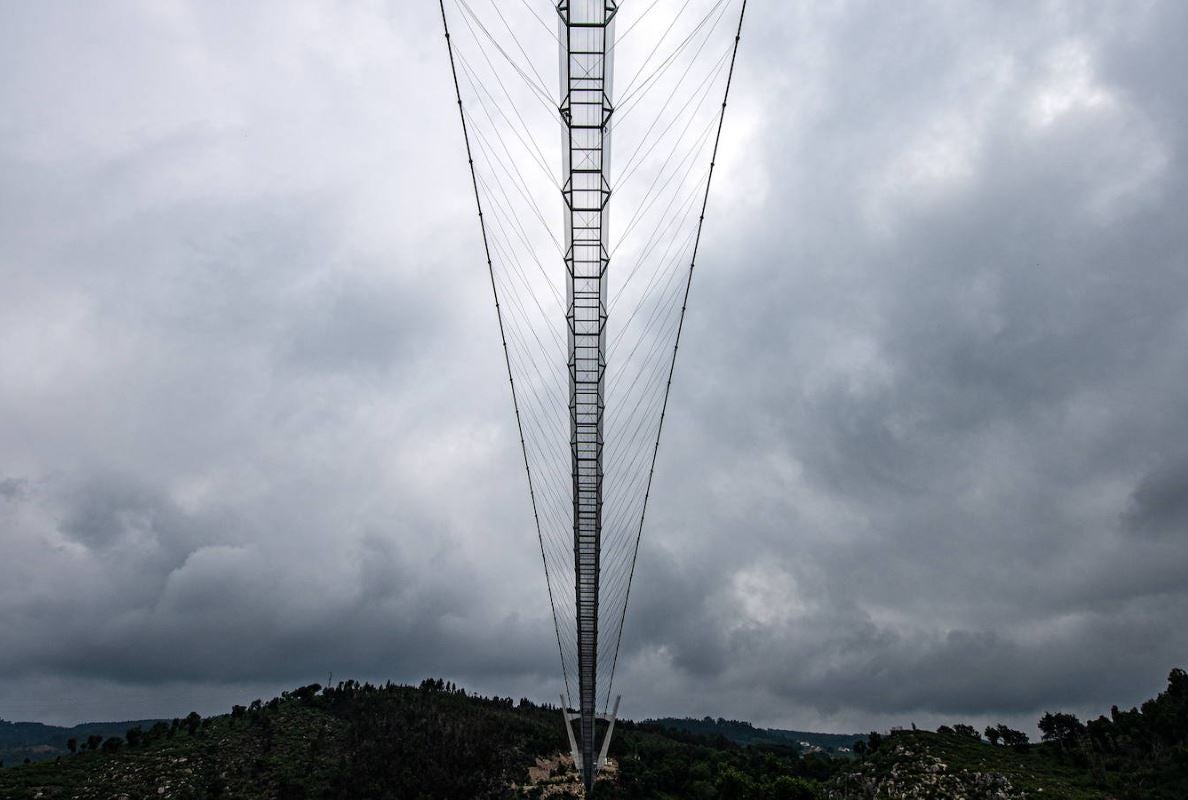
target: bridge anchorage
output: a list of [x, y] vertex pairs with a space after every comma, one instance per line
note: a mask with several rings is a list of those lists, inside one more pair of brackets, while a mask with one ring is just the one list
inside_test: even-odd
[[[566, 730], [575, 767], [582, 777], [588, 796], [592, 789], [594, 779], [598, 771], [606, 766], [609, 747], [617, 717], [621, 697], [617, 696], [612, 711], [608, 714], [595, 714], [595, 720], [607, 723], [597, 760], [591, 763], [589, 755], [583, 752], [584, 748], [579, 748], [575, 737], [573, 722], [581, 722], [581, 713], [571, 713], [566, 706], [566, 698], [561, 694], [561, 706]], [[586, 764], [591, 764], [591, 770], [586, 769]]]

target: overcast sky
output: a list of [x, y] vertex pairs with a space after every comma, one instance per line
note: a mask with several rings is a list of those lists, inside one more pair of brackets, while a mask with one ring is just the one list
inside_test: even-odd
[[[1180, 2], [791, 3], [751, 2], [626, 632], [618, 682], [626, 716], [713, 714], [781, 726], [840, 731], [957, 721], [1030, 723], [1046, 709], [1095, 714], [1154, 695], [1188, 651], [1188, 227], [1185, 215], [1188, 143], [1188, 6]], [[436, 2], [0, 2], [0, 718], [57, 722], [205, 713], [327, 676], [411, 681], [437, 674], [487, 693], [555, 699], [561, 679]]]

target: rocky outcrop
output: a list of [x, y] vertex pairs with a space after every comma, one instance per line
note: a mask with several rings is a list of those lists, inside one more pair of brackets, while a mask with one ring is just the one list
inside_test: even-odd
[[902, 745], [896, 745], [888, 756], [864, 762], [855, 770], [844, 773], [831, 781], [826, 792], [827, 800], [1021, 800], [1029, 794], [1013, 787], [1007, 775], [991, 772], [978, 772], [965, 769], [953, 769], [941, 759], [921, 750]]

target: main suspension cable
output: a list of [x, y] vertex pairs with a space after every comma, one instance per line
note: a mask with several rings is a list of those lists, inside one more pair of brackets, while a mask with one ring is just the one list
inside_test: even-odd
[[607, 707], [612, 694], [613, 682], [619, 654], [627, 606], [637, 560], [647, 506], [655, 470], [656, 460], [674, 373], [679, 343], [683, 327], [695, 264], [708, 202], [714, 168], [719, 147], [728, 98], [730, 90], [746, 7], [746, 0], [742, 0], [731, 59], [710, 164], [698, 225], [675, 338], [653, 451], [635, 543], [617, 636], [607, 691]]
[[463, 133], [467, 157], [480, 224], [485, 256], [487, 263], [505, 361], [528, 482], [533, 514], [546, 575], [546, 581], [566, 690], [567, 702], [571, 697], [568, 672], [553, 593], [548, 562], [545, 556], [543, 538], [525, 437], [504, 326], [485, 221], [483, 215], [481, 198], [468, 131], [448, 23], [443, 0], [439, 0], [439, 4]]

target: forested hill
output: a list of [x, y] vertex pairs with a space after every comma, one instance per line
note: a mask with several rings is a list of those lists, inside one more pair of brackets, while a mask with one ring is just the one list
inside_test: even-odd
[[[557, 707], [508, 698], [475, 697], [440, 680], [425, 680], [419, 687], [346, 682], [324, 689], [314, 683], [270, 700], [234, 706], [229, 714], [205, 719], [197, 714], [80, 743], [79, 752], [36, 763], [0, 768], [0, 799], [159, 799], [392, 800], [566, 797], [579, 792]], [[963, 798], [973, 800], [1047, 798], [1184, 800], [1188, 795], [1188, 674], [1174, 669], [1166, 691], [1135, 709], [1119, 710], [1084, 723], [1069, 714], [1049, 713], [1038, 722], [1044, 741], [1031, 744], [1024, 733], [999, 725], [980, 733], [967, 725], [944, 726], [937, 732], [872, 733], [854, 745], [854, 757], [836, 758], [757, 741], [744, 747], [717, 732], [712, 738], [651, 722], [618, 724], [611, 749], [612, 767], [600, 778], [595, 795], [608, 800], [875, 800], [879, 798]]]
[[[77, 798], [81, 800], [119, 798], [276, 798], [280, 800], [422, 798], [528, 798], [576, 796], [578, 788], [558, 708], [510, 698], [473, 696], [441, 680], [425, 680], [420, 686], [374, 685], [348, 681], [331, 688], [309, 685], [270, 700], [234, 706], [229, 714], [204, 719], [199, 714], [129, 730], [50, 761], [0, 768], [0, 798]], [[599, 798], [709, 798], [762, 792], [763, 798], [813, 798], [834, 772], [828, 758], [742, 747], [725, 740], [713, 741], [624, 720], [617, 724], [611, 750], [613, 768], [598, 782]]]
[[839, 755], [847, 755], [856, 743], [867, 738], [865, 734], [835, 734], [755, 727], [750, 722], [707, 717], [701, 718], [660, 718], [647, 721], [660, 727], [684, 731], [708, 738], [721, 736], [739, 745], [781, 745], [793, 747], [805, 752], [816, 750]]
[[112, 736], [121, 736], [131, 727], [149, 728], [158, 720], [138, 720], [119, 722], [105, 722], [89, 723], [68, 727], [55, 726], [34, 722], [13, 722], [0, 719], [0, 764], [22, 764], [26, 758], [34, 761], [50, 759], [71, 753], [72, 740], [74, 748], [85, 747], [88, 740], [94, 741], [93, 737], [99, 737], [100, 742]]

